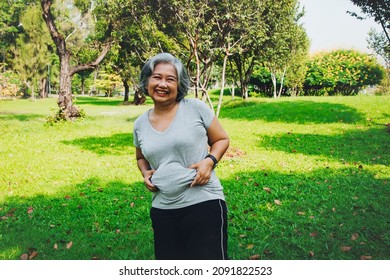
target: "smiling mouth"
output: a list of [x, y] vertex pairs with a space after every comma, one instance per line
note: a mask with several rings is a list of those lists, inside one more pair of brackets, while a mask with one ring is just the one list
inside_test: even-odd
[[157, 90], [156, 92], [157, 94], [161, 94], [166, 95], [170, 93], [167, 91], [161, 91]]

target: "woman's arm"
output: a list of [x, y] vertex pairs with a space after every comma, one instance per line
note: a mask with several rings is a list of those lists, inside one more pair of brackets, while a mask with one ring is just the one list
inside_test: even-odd
[[[213, 120], [207, 131], [208, 138], [208, 142], [210, 147], [210, 154], [216, 158], [219, 161], [222, 157], [228, 148], [230, 141], [228, 136], [219, 121], [215, 116]], [[192, 165], [189, 167], [197, 170], [197, 174], [194, 180], [191, 185], [191, 187], [195, 185], [205, 185], [209, 180], [211, 176], [212, 170], [214, 166], [214, 161], [210, 158], [205, 158], [199, 162]]]
[[144, 182], [146, 186], [149, 191], [154, 192], [158, 191], [158, 188], [154, 186], [150, 179], [152, 176], [155, 170], [152, 170], [149, 163], [145, 158], [140, 148], [136, 148], [136, 153], [137, 165], [142, 174], [144, 178]]

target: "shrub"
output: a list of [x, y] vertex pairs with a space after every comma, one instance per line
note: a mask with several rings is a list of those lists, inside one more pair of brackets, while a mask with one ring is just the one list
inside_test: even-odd
[[355, 95], [362, 89], [367, 86], [376, 85], [380, 83], [385, 75], [385, 70], [372, 56], [352, 50], [337, 50], [327, 53], [321, 53], [312, 58], [307, 65], [308, 68], [304, 85], [305, 95], [334, 95], [338, 94], [347, 95]]
[[6, 71], [4, 72], [0, 72], [0, 99], [13, 98], [14, 98], [18, 97], [22, 95], [22, 93], [20, 89], [21, 82], [16, 74], [10, 71]]

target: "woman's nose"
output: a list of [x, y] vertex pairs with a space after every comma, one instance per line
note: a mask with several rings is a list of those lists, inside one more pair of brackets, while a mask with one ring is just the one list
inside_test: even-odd
[[159, 83], [159, 86], [162, 87], [166, 88], [167, 87], [167, 83], [165, 79], [161, 79]]

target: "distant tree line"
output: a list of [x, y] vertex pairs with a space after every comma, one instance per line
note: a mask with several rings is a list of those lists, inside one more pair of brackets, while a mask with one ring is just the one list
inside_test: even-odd
[[[290, 83], [288, 76], [286, 79], [283, 94], [288, 96], [307, 95], [321, 96], [326, 95], [355, 95], [368, 86], [380, 84], [385, 77], [385, 69], [370, 55], [353, 50], [336, 50], [334, 51], [319, 53], [312, 57], [306, 62], [305, 77], [300, 89], [295, 87]], [[252, 76], [251, 81], [255, 95], [272, 96], [272, 91], [273, 87], [269, 71], [266, 67], [257, 66], [254, 71]]]
[[[202, 0], [198, 1], [176, 0], [116, 0], [112, 1], [98, 0], [18, 0], [8, 1], [0, 0], [0, 6], [1, 96], [11, 96], [23, 95], [44, 97], [53, 92], [58, 94], [59, 114], [66, 119], [79, 117], [79, 111], [72, 101], [73, 94], [82, 94], [102, 92], [109, 97], [123, 88], [124, 101], [129, 101], [130, 92], [134, 92], [133, 104], [142, 104], [145, 99], [138, 87], [137, 81], [140, 68], [148, 58], [158, 52], [170, 52], [182, 59], [190, 75], [195, 96], [204, 100], [214, 107], [218, 116], [222, 103], [222, 96], [226, 87], [238, 88], [234, 94], [246, 99], [250, 94], [277, 97], [287, 95], [354, 94], [364, 86], [379, 83], [382, 71], [373, 58], [351, 51], [337, 51], [338, 55], [345, 57], [337, 62], [334, 53], [309, 58], [309, 40], [300, 20], [305, 13], [298, 0], [254, 0], [218, 1]], [[221, 89], [218, 104], [213, 104], [208, 91], [216, 82]], [[350, 76], [339, 70], [338, 66], [352, 72]], [[367, 73], [371, 78], [362, 78], [358, 73]], [[352, 60], [359, 60], [357, 67]]]

